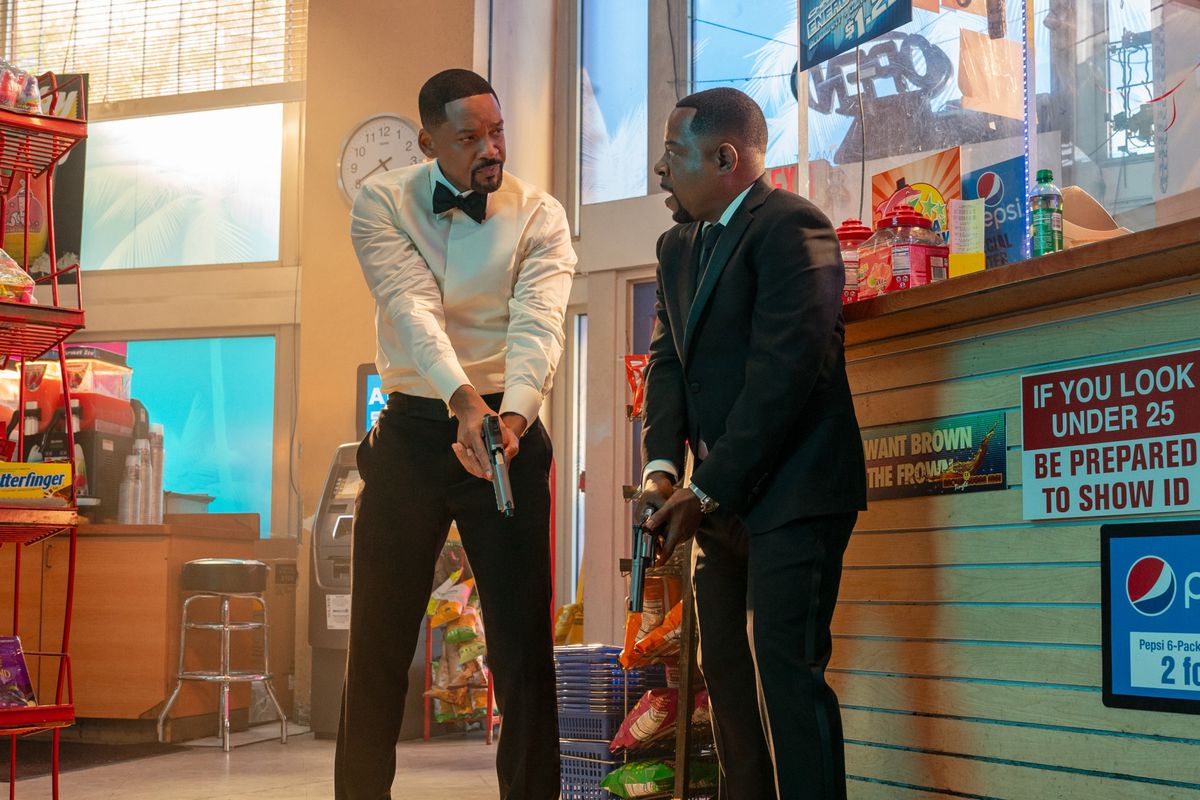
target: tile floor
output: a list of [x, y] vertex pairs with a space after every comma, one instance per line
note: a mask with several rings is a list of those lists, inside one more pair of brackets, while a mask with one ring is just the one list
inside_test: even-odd
[[[334, 742], [305, 735], [291, 738], [286, 746], [273, 741], [239, 747], [229, 754], [207, 748], [195, 748], [183, 752], [63, 774], [60, 779], [61, 800], [301, 800], [331, 800], [333, 796], [332, 769]], [[392, 791], [393, 800], [494, 800], [498, 795], [494, 766], [495, 748], [484, 745], [482, 735], [400, 743], [398, 750], [398, 775]], [[17, 798], [35, 800], [51, 797], [48, 777], [17, 782]]]

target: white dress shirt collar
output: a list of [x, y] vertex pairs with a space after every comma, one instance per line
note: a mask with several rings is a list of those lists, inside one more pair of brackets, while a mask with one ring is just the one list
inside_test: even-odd
[[[753, 183], [748, 186], [729, 204], [720, 218], [717, 224], [727, 227], [730, 221], [741, 205], [755, 184]], [[712, 223], [705, 222], [702, 230], [706, 230]]]
[[436, 187], [436, 185], [439, 181], [452, 191], [456, 196], [463, 197], [471, 194], [473, 190], [468, 190], [464, 192], [459, 191], [445, 176], [440, 167], [440, 163], [435, 159], [433, 162], [433, 166], [430, 172], [430, 185], [431, 193]]

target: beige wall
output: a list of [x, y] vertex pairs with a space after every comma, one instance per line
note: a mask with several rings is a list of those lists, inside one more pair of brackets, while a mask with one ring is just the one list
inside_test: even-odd
[[[424, 3], [386, 0], [311, 0], [309, 12], [309, 59], [303, 162], [304, 184], [301, 245], [301, 314], [298, 437], [300, 453], [298, 478], [305, 516], [313, 514], [334, 447], [355, 437], [355, 417], [357, 365], [374, 360], [373, 306], [360, 274], [348, 236], [349, 209], [336, 184], [335, 166], [342, 141], [354, 125], [374, 112], [397, 112], [416, 121], [418, 89], [428, 76], [445, 68], [474, 66], [475, 0], [446, 0], [433, 13]], [[297, 701], [308, 705], [310, 659], [307, 641], [307, 581], [298, 600]], [[308, 575], [309, 532], [305, 531], [301, 551], [301, 575]]]
[[353, 3], [313, 0], [309, 14], [309, 70], [303, 163], [305, 179], [301, 245], [300, 429], [301, 455], [299, 479], [306, 514], [313, 513], [327, 465], [335, 446], [355, 437], [355, 386], [357, 365], [374, 359], [373, 305], [361, 277], [348, 235], [349, 209], [336, 184], [335, 165], [342, 142], [353, 126], [372, 113], [393, 111], [417, 120], [416, 96], [423, 81], [437, 70], [473, 66], [474, 0], [453, 0], [440, 4], [437, 15], [428, 14], [420, 3], [365, 0]]

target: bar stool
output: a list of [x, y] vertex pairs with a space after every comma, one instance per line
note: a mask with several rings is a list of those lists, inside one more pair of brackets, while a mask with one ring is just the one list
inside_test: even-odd
[[[267, 603], [263, 594], [266, 587], [267, 565], [261, 561], [233, 559], [200, 559], [185, 563], [181, 577], [181, 587], [185, 596], [182, 605], [179, 661], [176, 686], [158, 718], [157, 728], [159, 742], [164, 741], [164, 725], [169, 712], [180, 693], [185, 680], [220, 684], [219, 703], [219, 735], [224, 752], [230, 752], [230, 684], [261, 681], [275, 708], [280, 722], [280, 742], [287, 743], [287, 720], [273, 690], [269, 661], [269, 620]], [[185, 671], [184, 663], [188, 630], [211, 630], [222, 632], [219, 670], [201, 670]], [[252, 631], [262, 629], [263, 664], [261, 672], [230, 669], [231, 631]], [[220, 600], [221, 622], [192, 622], [189, 618], [189, 605], [202, 598], [214, 598]], [[262, 621], [231, 621], [230, 602], [232, 598], [245, 598], [258, 604], [262, 611]]]

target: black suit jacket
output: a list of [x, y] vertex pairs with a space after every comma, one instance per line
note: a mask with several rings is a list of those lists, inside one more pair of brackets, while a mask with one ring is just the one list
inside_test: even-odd
[[693, 472], [694, 483], [722, 505], [740, 516], [751, 531], [769, 530], [795, 519], [864, 509], [866, 505], [865, 469], [860, 435], [845, 370], [843, 321], [841, 310], [844, 270], [836, 235], [828, 219], [808, 199], [770, 187], [762, 178], [751, 189], [721, 235], [698, 287], [693, 285], [701, 243], [701, 223], [676, 225], [658, 240], [658, 305], [647, 370], [643, 454], [645, 461], [666, 458], [682, 469], [687, 445], [698, 457], [701, 440], [710, 451]]

